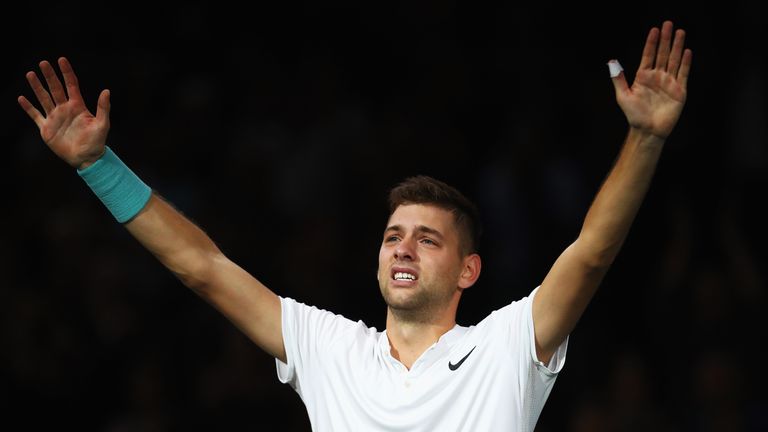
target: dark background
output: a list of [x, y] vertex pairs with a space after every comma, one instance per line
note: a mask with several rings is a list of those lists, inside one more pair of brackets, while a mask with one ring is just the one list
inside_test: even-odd
[[589, 203], [614, 160], [626, 132], [625, 118], [617, 105], [605, 62], [617, 57], [632, 80], [648, 29], [668, 19], [688, 31], [687, 46], [695, 51], [687, 105], [661, 159], [654, 182], [621, 253], [570, 339], [568, 360], [541, 415], [537, 431], [669, 430], [752, 431], [768, 429], [768, 404], [760, 354], [764, 340], [766, 297], [765, 211], [767, 148], [766, 27], [760, 14], [735, 2], [708, 7], [658, 6], [648, 3], [601, 7], [430, 2], [357, 4], [336, 1], [323, 4], [131, 3], [119, 6], [88, 2], [20, 5], [2, 16], [3, 55], [0, 141], [3, 146], [1, 240], [0, 395], [5, 422], [33, 430], [55, 427], [110, 431], [310, 429], [300, 397], [276, 379], [274, 361], [252, 344], [219, 313], [180, 284], [113, 219], [74, 171], [46, 148], [34, 124], [16, 104], [18, 94], [34, 98], [23, 76], [41, 60], [67, 56], [77, 72], [85, 99], [92, 111], [103, 87], [112, 90], [110, 146], [140, 177], [206, 230], [227, 255], [278, 293], [384, 329], [385, 309], [375, 278], [380, 237], [386, 218], [386, 190], [407, 175], [429, 174], [455, 185], [479, 204], [485, 225], [483, 276], [463, 298], [458, 323], [470, 326], [498, 308], [529, 293], [540, 282], [560, 252], [576, 237]]

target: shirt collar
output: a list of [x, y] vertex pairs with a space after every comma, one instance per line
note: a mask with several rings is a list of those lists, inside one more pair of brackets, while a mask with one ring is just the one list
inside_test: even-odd
[[[453, 346], [466, 332], [468, 328], [456, 324], [449, 330], [440, 337], [437, 342], [426, 349], [416, 361], [411, 368], [411, 372], [417, 371], [429, 366], [439, 359], [444, 358]], [[382, 356], [386, 360], [397, 367], [405, 369], [401, 362], [391, 355], [391, 348], [387, 334], [386, 329], [379, 334], [378, 346]]]

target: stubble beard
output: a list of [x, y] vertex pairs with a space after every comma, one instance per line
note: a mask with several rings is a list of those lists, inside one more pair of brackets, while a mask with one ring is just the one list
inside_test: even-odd
[[422, 286], [420, 281], [416, 287], [406, 289], [405, 295], [396, 295], [393, 291], [400, 288], [393, 288], [388, 285], [389, 280], [380, 281], [380, 289], [385, 302], [389, 309], [396, 319], [402, 322], [421, 323], [427, 323], [432, 322], [437, 315], [437, 311], [448, 306], [450, 300], [450, 295], [447, 291], [428, 286]]

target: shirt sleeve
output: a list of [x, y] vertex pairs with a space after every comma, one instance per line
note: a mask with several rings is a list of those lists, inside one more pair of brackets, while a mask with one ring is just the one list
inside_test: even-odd
[[530, 295], [520, 301], [522, 307], [518, 315], [523, 318], [519, 320], [515, 330], [519, 333], [520, 341], [527, 347], [520, 350], [522, 357], [519, 362], [521, 385], [524, 392], [523, 399], [523, 411], [524, 421], [531, 426], [535, 425], [546, 401], [555, 383], [557, 376], [564, 366], [565, 362], [569, 336], [565, 338], [555, 351], [548, 364], [544, 364], [537, 356], [536, 351], [534, 324], [532, 310], [533, 300], [539, 288], [537, 286]]
[[542, 379], [548, 379], [553, 377], [561, 371], [565, 363], [565, 361], [569, 336], [559, 345], [549, 362], [545, 365], [537, 356], [535, 342], [535, 333], [532, 310], [533, 299], [538, 289], [538, 286], [524, 301], [527, 303], [524, 308], [526, 328], [523, 330], [526, 332], [529, 345], [530, 358], [540, 375]]
[[498, 345], [509, 360], [509, 367], [515, 368], [516, 386], [519, 393], [519, 397], [523, 404], [521, 414], [526, 417], [525, 424], [535, 424], [537, 415], [541, 410], [553, 387], [557, 376], [564, 366], [568, 343], [567, 337], [556, 350], [550, 361], [546, 364], [539, 360], [536, 354], [534, 325], [532, 311], [532, 303], [538, 289], [537, 286], [529, 295], [502, 308], [492, 313], [491, 332], [495, 340], [504, 342]]
[[278, 379], [282, 382], [290, 385], [301, 395], [301, 385], [307, 375], [311, 373], [311, 369], [322, 367], [322, 354], [347, 330], [353, 328], [356, 324], [340, 315], [298, 302], [290, 298], [280, 297], [282, 316], [281, 320], [283, 340], [286, 352], [287, 362], [276, 359], [276, 364]]

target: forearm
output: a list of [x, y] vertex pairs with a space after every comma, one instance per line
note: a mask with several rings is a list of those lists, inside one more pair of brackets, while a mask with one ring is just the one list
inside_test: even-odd
[[78, 173], [112, 214], [118, 222], [124, 223], [129, 232], [146, 248], [189, 287], [198, 290], [209, 276], [211, 264], [220, 252], [211, 239], [199, 228], [150, 189], [109, 147], [105, 147], [99, 158], [91, 164], [78, 169]]
[[167, 268], [187, 286], [196, 290], [203, 289], [213, 261], [221, 252], [208, 235], [157, 194], [153, 193], [150, 199], [140, 213], [125, 225], [126, 229]]
[[573, 329], [620, 249], [650, 185], [664, 143], [661, 139], [640, 133], [631, 128], [614, 165], [606, 178], [587, 213], [580, 235], [557, 259], [545, 278], [535, 299], [533, 312], [536, 329], [537, 354], [542, 361], [548, 360], [562, 341]]
[[96, 117], [86, 109], [73, 71], [67, 60], [62, 57], [59, 62], [66, 83], [66, 91], [48, 62], [40, 62], [48, 85], [48, 91], [43, 86], [35, 73], [28, 73], [27, 78], [43, 108], [44, 114], [39, 111], [22, 95], [17, 101], [38, 126], [42, 137], [52, 151], [74, 168], [99, 200], [103, 203], [118, 223], [124, 224], [130, 233], [166, 267], [184, 283], [225, 315], [263, 350], [285, 362], [286, 356], [282, 336], [280, 298], [246, 271], [225, 257], [211, 239], [198, 227], [151, 190], [105, 143], [109, 127], [109, 90], [100, 93]]
[[650, 186], [665, 141], [658, 137], [630, 128], [617, 160], [606, 178], [588, 211], [577, 244], [588, 256], [592, 265], [604, 268], [610, 265], [618, 253], [628, 233], [636, 215]]
[[208, 235], [159, 196], [154, 194], [140, 213], [125, 225], [129, 232], [167, 268], [186, 285], [221, 312], [246, 335], [269, 354], [286, 362], [286, 356], [282, 336], [280, 299], [246, 271], [224, 256]]

